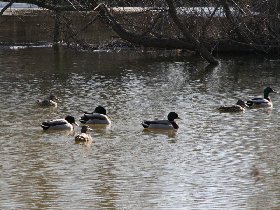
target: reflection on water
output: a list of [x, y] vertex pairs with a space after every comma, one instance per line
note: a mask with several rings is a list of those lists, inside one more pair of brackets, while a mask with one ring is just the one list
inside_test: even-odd
[[[243, 114], [219, 113], [216, 108], [222, 105], [235, 104], [238, 99], [247, 99], [257, 96], [262, 96], [263, 88], [269, 85], [279, 91], [279, 72], [280, 62], [247, 57], [243, 58], [222, 58], [219, 66], [209, 68], [201, 59], [163, 56], [155, 56], [151, 54], [127, 53], [112, 54], [65, 51], [54, 51], [50, 48], [30, 48], [18, 50], [0, 50], [0, 84], [0, 94], [1, 98], [0, 109], [2, 125], [0, 129], [1, 154], [0, 169], [1, 196], [0, 209], [39, 209], [43, 208], [74, 209], [261, 209], [279, 209], [279, 138], [280, 102], [279, 95], [271, 94], [274, 105], [273, 110], [247, 110]], [[75, 127], [75, 133], [61, 132], [43, 132], [39, 124], [46, 119], [63, 118], [71, 113], [78, 120], [85, 111], [93, 111], [97, 105], [104, 105], [112, 122], [111, 127], [93, 127], [91, 134], [93, 141], [90, 145], [75, 144], [74, 135], [80, 132], [80, 127]], [[182, 119], [177, 121], [180, 127], [177, 132], [142, 131], [141, 120], [165, 118], [170, 111], [176, 111]], [[57, 108], [45, 109], [34, 106], [37, 99], [46, 98], [51, 92], [61, 99]]]

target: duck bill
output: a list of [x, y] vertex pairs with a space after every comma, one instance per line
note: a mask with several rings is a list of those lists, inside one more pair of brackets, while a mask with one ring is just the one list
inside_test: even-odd
[[75, 124], [73, 125], [79, 126], [76, 122], [72, 124]]

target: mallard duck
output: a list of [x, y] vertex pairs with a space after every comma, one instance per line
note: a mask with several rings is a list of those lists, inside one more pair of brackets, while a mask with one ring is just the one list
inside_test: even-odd
[[87, 133], [87, 131], [91, 131], [93, 129], [90, 129], [87, 125], [83, 125], [81, 129], [81, 133], [75, 136], [75, 142], [78, 143], [84, 143], [92, 141], [92, 139], [91, 135]]
[[142, 122], [142, 125], [146, 130], [147, 128], [152, 129], [178, 129], [179, 127], [175, 121], [173, 120], [177, 119], [181, 119], [178, 116], [178, 114], [174, 112], [170, 112], [167, 117], [167, 120], [155, 120], [151, 121], [145, 120]]
[[217, 109], [221, 112], [244, 112], [246, 107], [248, 106], [246, 105], [245, 101], [241, 100], [238, 100], [236, 104], [237, 105], [229, 106], [222, 106]]
[[99, 106], [95, 108], [94, 112], [91, 113], [87, 112], [86, 111], [79, 121], [84, 124], [100, 124], [107, 125], [111, 124], [111, 122], [107, 115], [107, 112], [105, 108], [101, 106]]
[[272, 101], [269, 97], [269, 93], [278, 93], [270, 87], [266, 87], [264, 90], [264, 98], [254, 98], [252, 99], [247, 101], [246, 104], [249, 108], [266, 108], [273, 107]]
[[41, 125], [41, 126], [43, 129], [44, 130], [72, 130], [74, 129], [73, 125], [79, 125], [75, 122], [75, 118], [72, 116], [66, 116], [65, 119], [56, 119], [48, 121], [43, 122]]
[[51, 94], [48, 99], [42, 100], [37, 100], [36, 102], [38, 106], [43, 107], [57, 107], [57, 102], [55, 102], [59, 100], [55, 95]]

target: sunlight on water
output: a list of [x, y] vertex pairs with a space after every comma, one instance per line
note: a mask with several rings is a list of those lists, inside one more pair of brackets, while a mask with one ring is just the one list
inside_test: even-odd
[[[96, 53], [65, 51], [56, 52], [49, 48], [29, 48], [14, 50], [0, 50], [1, 83], [0, 94], [2, 99], [0, 107], [2, 125], [0, 129], [1, 153], [0, 169], [1, 196], [0, 205], [1, 209], [156, 209], [280, 209], [279, 198], [279, 138], [280, 102], [279, 95], [271, 94], [274, 105], [274, 109], [248, 110], [243, 113], [219, 113], [216, 108], [222, 105], [234, 105], [238, 99], [246, 99], [263, 95], [263, 87], [270, 86], [279, 91], [279, 72], [280, 62], [250, 58], [222, 58], [219, 66], [210, 69], [202, 60], [193, 58], [163, 57], [137, 53], [123, 54]], [[73, 115], [78, 122], [84, 111], [92, 112], [97, 105], [105, 106], [112, 121], [111, 127], [92, 127], [93, 143], [88, 145], [74, 144], [74, 137], [81, 129], [75, 126], [75, 132], [43, 132], [39, 124], [46, 119], [63, 118], [67, 115]], [[180, 128], [177, 132], [144, 131], [140, 121], [147, 119], [164, 119], [170, 111], [176, 111], [182, 120], [177, 120]], [[61, 99], [57, 108], [38, 108], [35, 104], [36, 100], [46, 98], [52, 92]]]

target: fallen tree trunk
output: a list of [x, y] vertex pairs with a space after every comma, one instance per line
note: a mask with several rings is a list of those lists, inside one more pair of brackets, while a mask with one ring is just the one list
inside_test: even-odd
[[140, 35], [133, 33], [129, 32], [122, 27], [115, 19], [110, 13], [107, 8], [104, 4], [99, 4], [94, 10], [99, 12], [99, 14], [101, 17], [113, 30], [116, 33], [123, 39], [134, 44], [140, 45], [146, 47], [152, 47], [170, 49], [187, 49], [193, 51], [195, 50], [195, 45], [185, 42], [183, 40], [168, 38], [161, 38], [148, 36], [144, 35]]
[[217, 64], [218, 62], [199, 41], [195, 39], [185, 31], [184, 30], [184, 35], [191, 41], [189, 42], [188, 42], [184, 40], [168, 38], [164, 38], [152, 37], [143, 35], [139, 35], [134, 33], [129, 32], [122, 27], [114, 18], [110, 13], [107, 8], [104, 4], [99, 4], [95, 9], [95, 11], [99, 11], [99, 13], [102, 18], [121, 38], [130, 42], [136, 44], [146, 47], [152, 47], [170, 49], [185, 49], [193, 51], [198, 51], [209, 63], [213, 64]]

